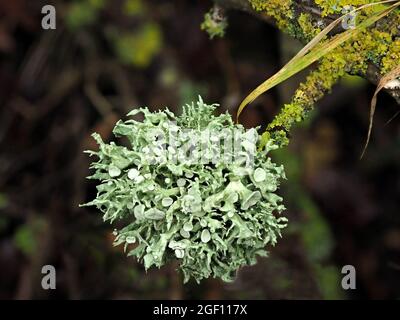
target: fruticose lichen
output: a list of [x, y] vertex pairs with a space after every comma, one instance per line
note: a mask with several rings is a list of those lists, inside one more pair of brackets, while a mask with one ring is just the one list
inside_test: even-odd
[[97, 133], [93, 135], [99, 145], [99, 151], [88, 151], [99, 159], [90, 166], [96, 172], [88, 178], [99, 180], [97, 198], [85, 205], [95, 206], [103, 212], [105, 221], [122, 221], [125, 227], [115, 231], [115, 245], [124, 244], [129, 256], [134, 256], [143, 261], [146, 269], [152, 266], [160, 267], [172, 260], [178, 260], [185, 282], [192, 278], [199, 282], [202, 278], [217, 277], [227, 281], [233, 280], [240, 266], [256, 264], [256, 256], [266, 256], [265, 246], [275, 245], [288, 219], [279, 215], [285, 209], [276, 193], [281, 179], [285, 178], [283, 167], [273, 163], [267, 152], [277, 147], [269, 142], [263, 150], [256, 150], [260, 139], [256, 129], [246, 130], [242, 125], [234, 124], [230, 114], [214, 115], [216, 105], [207, 105], [199, 98], [199, 102], [183, 107], [183, 114], [177, 117], [167, 109], [157, 112], [150, 112], [147, 108], [135, 109], [127, 116], [144, 115], [144, 121], [130, 120], [118, 122], [113, 131], [115, 136], [127, 139], [127, 146], [118, 145], [114, 142], [105, 143]]
[[[317, 68], [310, 73], [305, 82], [300, 85], [291, 102], [283, 107], [281, 111], [269, 125], [263, 136], [263, 140], [272, 140], [280, 146], [288, 145], [289, 141], [288, 133], [293, 125], [303, 120], [313, 108], [316, 101], [320, 100], [345, 74], [365, 75], [369, 64], [375, 65], [383, 75], [391, 71], [399, 64], [400, 58], [400, 15], [398, 9], [384, 18], [384, 22], [378, 21], [374, 26], [363, 31], [331, 52], [320, 60]], [[311, 40], [321, 29], [324, 24], [321, 19], [332, 14], [339, 16], [343, 14], [343, 9], [349, 6], [356, 8], [365, 4], [376, 2], [372, 0], [319, 0], [315, 1], [321, 11], [321, 17], [315, 17], [308, 13], [300, 12], [297, 2], [290, 0], [279, 1], [275, 0], [248, 0], [255, 10], [262, 12], [274, 18], [279, 28], [305, 42]], [[355, 26], [369, 15], [382, 9], [383, 5], [376, 5], [367, 8], [357, 13]]]

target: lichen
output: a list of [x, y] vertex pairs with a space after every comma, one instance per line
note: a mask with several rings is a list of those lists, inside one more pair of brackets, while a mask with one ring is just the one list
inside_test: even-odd
[[[263, 141], [272, 139], [279, 145], [285, 145], [289, 143], [288, 133], [292, 126], [296, 123], [304, 120], [317, 101], [330, 91], [334, 84], [347, 74], [365, 75], [369, 63], [376, 65], [383, 75], [390, 71], [397, 66], [400, 60], [400, 43], [399, 34], [400, 16], [397, 10], [386, 17], [384, 23], [379, 22], [367, 30], [359, 32], [357, 36], [346, 42], [322, 58], [319, 62], [318, 67], [311, 72], [304, 83], [301, 83], [294, 95], [291, 102], [285, 105], [280, 112], [268, 126], [266, 132], [263, 136]], [[294, 5], [293, 1], [259, 0], [248, 0], [254, 8], [276, 19], [278, 28], [304, 41], [310, 41], [321, 29], [308, 12], [295, 15]], [[375, 1], [372, 0], [316, 0], [315, 2], [321, 10], [321, 16], [325, 17], [332, 14], [339, 15], [343, 13], [342, 9], [347, 6], [358, 7]], [[382, 10], [382, 5], [369, 7], [357, 13], [357, 23], [378, 10]]]
[[206, 105], [200, 97], [199, 102], [184, 106], [182, 115], [176, 116], [168, 109], [151, 113], [147, 108], [135, 109], [127, 115], [143, 114], [144, 121], [129, 120], [117, 122], [113, 131], [116, 137], [126, 138], [128, 142], [126, 148], [113, 142], [105, 143], [97, 133], [93, 135], [99, 145], [99, 151], [87, 151], [98, 158], [90, 165], [96, 172], [89, 178], [99, 180], [97, 197], [86, 205], [95, 206], [102, 211], [104, 220], [112, 222], [118, 221], [118, 227], [125, 224], [122, 229], [115, 230], [115, 244], [123, 244], [130, 255], [142, 260], [146, 269], [152, 266], [160, 267], [172, 260], [178, 261], [178, 268], [183, 272], [185, 282], [192, 278], [198, 281], [204, 278], [214, 277], [231, 282], [241, 266], [255, 264], [258, 256], [266, 256], [265, 246], [276, 244], [288, 220], [279, 214], [285, 209], [277, 192], [281, 180], [285, 178], [284, 168], [275, 164], [268, 155], [269, 151], [276, 149], [276, 145], [267, 144], [264, 150], [255, 151], [260, 137], [256, 129], [246, 130], [241, 124], [235, 124], [229, 114], [213, 115], [217, 105]]
[[302, 34], [308, 38], [312, 38], [316, 36], [321, 30], [320, 28], [315, 26], [312, 21], [311, 16], [310, 14], [306, 13], [301, 13], [298, 19], [298, 23], [301, 30]]
[[365, 1], [367, 0], [315, 0], [314, 2], [320, 7], [322, 11], [321, 14], [323, 17], [327, 16], [331, 14], [338, 14], [342, 13], [342, 9], [347, 6], [350, 6], [357, 7], [367, 3], [377, 2], [373, 0]]
[[271, 0], [267, 1], [263, 0], [248, 0], [252, 6], [256, 11], [265, 12], [269, 16], [273, 17], [276, 21], [277, 26], [281, 29], [286, 31], [290, 30], [290, 25], [291, 27], [290, 21], [293, 17], [293, 14], [291, 6], [292, 4], [292, 0]]
[[382, 67], [382, 72], [385, 74], [391, 71], [394, 67], [398, 66], [400, 59], [400, 39], [397, 39], [388, 45], [388, 49], [385, 55], [382, 59], [381, 63]]
[[204, 20], [201, 25], [201, 30], [203, 30], [207, 32], [211, 40], [215, 37], [223, 37], [225, 33], [225, 31], [228, 25], [227, 19], [226, 18], [218, 8], [212, 8], [210, 11], [205, 14], [204, 19]]

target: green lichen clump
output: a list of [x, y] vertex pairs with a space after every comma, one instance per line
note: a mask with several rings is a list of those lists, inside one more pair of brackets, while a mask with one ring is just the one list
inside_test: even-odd
[[[116, 137], [124, 137], [129, 141], [126, 147], [113, 143], [106, 144], [97, 133], [93, 135], [99, 145], [99, 151], [88, 151], [99, 159], [90, 166], [96, 172], [88, 178], [100, 180], [96, 199], [86, 205], [95, 206], [104, 213], [103, 220], [113, 222], [121, 219], [126, 226], [116, 232], [115, 245], [124, 244], [129, 256], [134, 256], [143, 261], [146, 269], [152, 266], [160, 267], [172, 260], [177, 260], [185, 282], [192, 278], [199, 282], [202, 278], [217, 277], [227, 281], [233, 280], [240, 266], [256, 264], [256, 256], [266, 256], [265, 246], [275, 245], [282, 229], [286, 226], [287, 219], [278, 215], [285, 209], [276, 193], [281, 179], [285, 178], [283, 166], [276, 166], [267, 153], [277, 147], [270, 143], [262, 150], [256, 150], [260, 137], [255, 129], [246, 130], [243, 126], [233, 123], [230, 114], [214, 115], [216, 105], [206, 105], [200, 98], [198, 103], [184, 106], [182, 116], [176, 116], [167, 109], [154, 113], [145, 108], [133, 110], [128, 116], [133, 116], [140, 113], [145, 117], [143, 121], [130, 120], [118, 122], [113, 131]], [[240, 148], [229, 148], [233, 145], [240, 144]], [[201, 153], [196, 147], [201, 146]]]
[[204, 20], [201, 25], [201, 30], [203, 30], [207, 32], [211, 40], [215, 37], [222, 37], [225, 35], [225, 31], [228, 25], [227, 19], [226, 18], [220, 10], [216, 8], [212, 8], [210, 11], [205, 14], [204, 19]]
[[[400, 61], [400, 31], [398, 27], [400, 23], [399, 11], [397, 10], [386, 16], [384, 22], [378, 22], [372, 27], [360, 32], [357, 36], [343, 44], [321, 59], [317, 68], [310, 73], [305, 82], [300, 85], [291, 102], [285, 105], [273, 121], [268, 125], [267, 130], [263, 137], [264, 140], [272, 140], [280, 146], [287, 145], [289, 141], [288, 135], [289, 131], [294, 124], [303, 121], [308, 114], [313, 108], [316, 101], [320, 100], [345, 74], [365, 75], [369, 64], [373, 64], [380, 70], [383, 75], [394, 69]], [[296, 2], [289, 0], [283, 1], [282, 8], [278, 5], [281, 1], [271, 0], [248, 0], [256, 10], [264, 12], [277, 20], [278, 27], [303, 41], [309, 41], [322, 30], [321, 28], [326, 26], [322, 20], [314, 17], [307, 13], [299, 13], [295, 10]], [[315, 3], [321, 8], [321, 16], [325, 17], [333, 14], [337, 16], [343, 14], [343, 8], [350, 6], [356, 8], [362, 5], [375, 2], [371, 0], [332, 0], [328, 1], [316, 0]], [[356, 22], [355, 26], [369, 15], [383, 9], [382, 5], [376, 5], [359, 12], [356, 17]]]

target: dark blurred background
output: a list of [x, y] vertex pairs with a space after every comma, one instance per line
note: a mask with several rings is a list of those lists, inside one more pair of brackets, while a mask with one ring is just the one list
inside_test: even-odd
[[[166, 106], [179, 113], [181, 104], [195, 100], [200, 93], [207, 102], [220, 102], [220, 112], [227, 110], [233, 114], [241, 100], [259, 83], [274, 73], [301, 48], [301, 44], [287, 37], [268, 24], [242, 12], [228, 12], [229, 26], [225, 37], [212, 40], [200, 28], [203, 17], [212, 5], [212, 1], [105, 0], [57, 1], [0, 0], [0, 299], [92, 299], [151, 299], [210, 298], [265, 299], [373, 299], [400, 298], [400, 140], [399, 117], [387, 122], [400, 108], [393, 100], [383, 92], [379, 98], [372, 139], [365, 158], [358, 160], [366, 137], [369, 115], [369, 103], [375, 87], [360, 78], [348, 76], [324, 98], [307, 121], [293, 131], [290, 147], [273, 154], [275, 161], [285, 165], [288, 179], [281, 187], [290, 223], [277, 246], [271, 250], [269, 258], [260, 259], [256, 266], [243, 268], [233, 284], [212, 280], [184, 285], [174, 265], [145, 272], [143, 266], [131, 258], [126, 258], [121, 247], [113, 247], [113, 227], [103, 223], [101, 215], [96, 209], [79, 208], [78, 204], [95, 197], [95, 184], [87, 180], [89, 160], [82, 150], [97, 148], [89, 134], [97, 130], [105, 140], [112, 139], [112, 126], [131, 109], [138, 106], [148, 106], [154, 110]], [[257, 99], [242, 115], [241, 122], [248, 127], [267, 124], [289, 98], [305, 74], [300, 74]], [[42, 265], [53, 264], [57, 271], [57, 289], [45, 291], [40, 286]], [[357, 289], [345, 291], [340, 287], [342, 265], [355, 265], [357, 273]], [[57, 8], [57, 30], [41, 29], [41, 7], [51, 3]]]

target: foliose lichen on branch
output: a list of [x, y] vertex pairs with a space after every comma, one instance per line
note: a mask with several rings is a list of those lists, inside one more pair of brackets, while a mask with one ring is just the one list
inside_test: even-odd
[[[105, 143], [97, 133], [93, 135], [99, 145], [99, 151], [88, 151], [98, 159], [90, 167], [96, 171], [88, 178], [98, 180], [97, 198], [85, 205], [95, 206], [102, 211], [104, 220], [112, 222], [117, 221], [125, 225], [121, 230], [115, 230], [115, 245], [124, 244], [128, 254], [142, 260], [146, 269], [152, 266], [160, 267], [172, 260], [177, 260], [185, 282], [192, 278], [199, 282], [202, 278], [215, 277], [232, 282], [239, 267], [255, 264], [257, 256], [266, 256], [266, 245], [275, 245], [288, 219], [279, 215], [284, 209], [281, 197], [276, 194], [280, 181], [285, 178], [284, 169], [273, 162], [267, 153], [277, 147], [270, 142], [262, 151], [256, 151], [260, 138], [256, 129], [246, 130], [242, 125], [234, 124], [230, 114], [214, 115], [216, 105], [207, 105], [200, 98], [197, 103], [185, 106], [182, 115], [176, 116], [167, 109], [157, 112], [150, 112], [147, 108], [135, 109], [128, 115], [133, 116], [140, 113], [145, 117], [143, 121], [130, 120], [118, 122], [113, 131], [116, 137], [123, 137], [128, 140], [127, 146], [118, 145], [114, 142]], [[230, 148], [230, 137], [240, 142], [240, 149]], [[201, 145], [201, 155], [192, 147]], [[205, 131], [211, 134], [204, 136]]]

